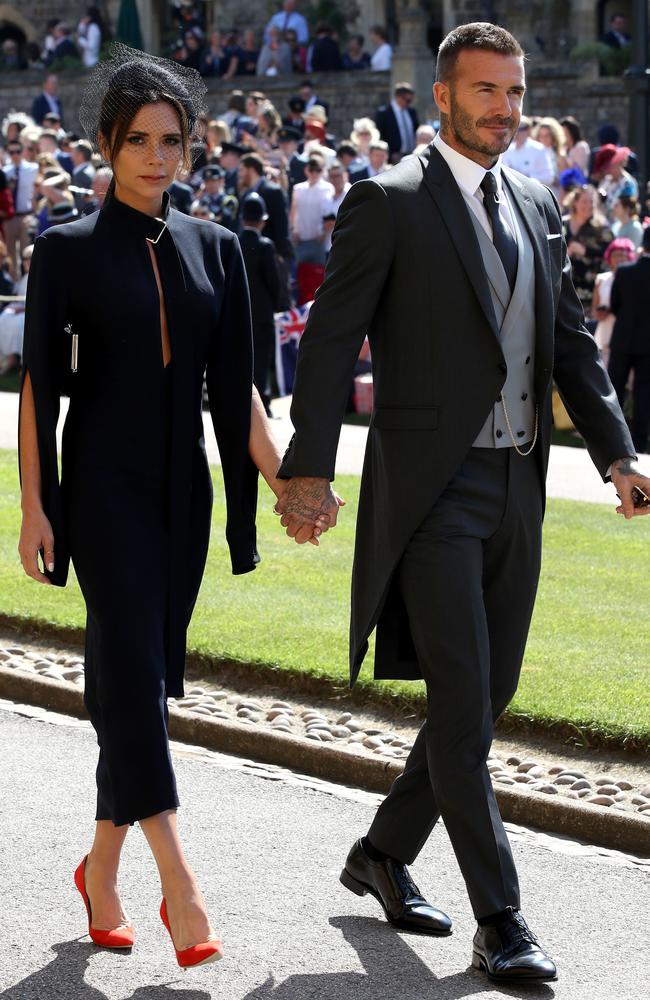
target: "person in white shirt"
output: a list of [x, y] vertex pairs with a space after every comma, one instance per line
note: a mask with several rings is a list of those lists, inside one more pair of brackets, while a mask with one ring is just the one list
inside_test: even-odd
[[0, 374], [5, 374], [18, 368], [22, 356], [25, 313], [25, 299], [29, 269], [34, 245], [27, 245], [22, 253], [23, 275], [16, 283], [13, 290], [13, 296], [23, 296], [22, 300], [13, 301], [7, 304], [0, 315]]
[[544, 184], [551, 185], [554, 179], [554, 166], [548, 151], [543, 145], [530, 137], [531, 121], [523, 115], [513, 142], [503, 156], [504, 164], [519, 172]]
[[80, 20], [77, 31], [77, 43], [81, 51], [83, 63], [86, 68], [92, 68], [99, 60], [102, 41], [102, 25], [101, 14], [96, 6], [87, 7], [87, 15]]
[[28, 161], [23, 155], [24, 148], [21, 139], [8, 141], [7, 150], [10, 162], [4, 169], [8, 184], [13, 194], [15, 210], [15, 215], [3, 222], [5, 241], [14, 276], [20, 273], [20, 256], [28, 243], [27, 221], [32, 212], [32, 203], [35, 181], [40, 168], [37, 163]]
[[388, 34], [385, 28], [379, 25], [375, 25], [370, 30], [369, 36], [371, 41], [376, 47], [375, 51], [371, 57], [371, 69], [374, 71], [390, 71], [392, 64], [392, 59], [393, 51], [388, 41]]
[[274, 14], [270, 19], [266, 26], [264, 34], [264, 41], [269, 43], [269, 29], [273, 26], [277, 27], [283, 35], [289, 30], [295, 31], [299, 44], [306, 45], [309, 40], [309, 31], [307, 22], [304, 16], [296, 10], [296, 0], [283, 0], [282, 9]]
[[326, 213], [326, 206], [335, 194], [333, 185], [323, 178], [324, 162], [321, 157], [311, 154], [305, 168], [307, 180], [294, 186], [293, 190], [289, 222], [297, 263], [307, 263], [324, 265], [326, 257], [323, 218]]
[[331, 238], [335, 223], [337, 213], [345, 197], [351, 186], [346, 168], [336, 159], [330, 166], [328, 172], [328, 181], [333, 185], [334, 193], [324, 204], [323, 213], [323, 222], [325, 234], [325, 252], [329, 253], [332, 242]]

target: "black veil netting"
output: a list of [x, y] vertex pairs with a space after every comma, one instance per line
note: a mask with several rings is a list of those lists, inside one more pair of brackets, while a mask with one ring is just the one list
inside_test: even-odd
[[104, 123], [113, 121], [126, 112], [131, 119], [143, 105], [160, 99], [161, 95], [171, 96], [181, 105], [187, 117], [190, 143], [200, 139], [197, 129], [198, 118], [205, 110], [205, 97], [207, 89], [203, 79], [196, 70], [182, 66], [168, 59], [151, 55], [116, 41], [111, 46], [108, 58], [97, 63], [90, 73], [79, 110], [79, 120], [94, 149], [99, 152], [99, 137]]

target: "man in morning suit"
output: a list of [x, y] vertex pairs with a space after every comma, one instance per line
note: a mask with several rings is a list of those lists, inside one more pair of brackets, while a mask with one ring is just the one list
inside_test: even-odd
[[289, 235], [287, 198], [281, 187], [265, 178], [263, 159], [256, 153], [248, 153], [241, 158], [238, 169], [239, 211], [239, 227], [241, 231], [243, 205], [251, 192], [257, 193], [264, 201], [268, 215], [262, 234], [274, 243], [281, 286], [279, 309], [289, 309], [291, 302], [289, 289], [290, 283], [290, 265], [293, 249]]
[[513, 36], [496, 25], [479, 23], [459, 26], [440, 45], [434, 96], [440, 112], [441, 132], [423, 154], [409, 157], [381, 176], [354, 184], [339, 210], [325, 280], [318, 292], [301, 342], [291, 415], [295, 432], [278, 474], [291, 480], [277, 508], [289, 535], [302, 544], [336, 523], [338, 502], [331, 488], [339, 434], [352, 372], [366, 332], [372, 353], [375, 395], [360, 494], [353, 573], [350, 642], [351, 682], [356, 678], [376, 626], [375, 677], [425, 678], [429, 711], [401, 775], [378, 810], [367, 836], [352, 846], [341, 875], [342, 883], [360, 896], [371, 892], [396, 927], [428, 934], [449, 934], [452, 921], [423, 898], [407, 872], [441, 815], [451, 840], [477, 921], [471, 962], [492, 978], [542, 980], [555, 978], [555, 965], [538, 944], [521, 913], [517, 873], [486, 765], [494, 724], [516, 691], [539, 574], [545, 476], [550, 446], [552, 377], [603, 478], [610, 474], [627, 518], [640, 511], [632, 502], [633, 486], [650, 489], [635, 463], [633, 443], [573, 288], [558, 206], [548, 188], [502, 167], [500, 161], [518, 127], [525, 87], [523, 51]]
[[635, 262], [618, 268], [612, 288], [610, 308], [616, 317], [610, 344], [608, 371], [621, 405], [624, 403], [630, 372], [634, 371], [633, 410], [631, 429], [634, 446], [638, 452], [646, 452], [648, 448], [648, 435], [650, 431], [650, 229], [646, 228], [643, 233], [642, 254]]
[[389, 105], [378, 108], [375, 115], [375, 121], [382, 140], [388, 143], [391, 162], [398, 162], [404, 156], [412, 153], [415, 146], [415, 136], [419, 123], [417, 111], [411, 106], [415, 96], [414, 88], [407, 82], [395, 85], [393, 98]]
[[45, 116], [49, 113], [57, 113], [60, 124], [62, 124], [62, 110], [61, 103], [57, 95], [58, 87], [58, 78], [56, 74], [48, 73], [43, 82], [42, 92], [34, 100], [32, 105], [31, 116], [36, 124], [40, 126], [44, 125]]
[[246, 198], [241, 208], [242, 226], [240, 242], [250, 293], [253, 333], [254, 355], [254, 382], [260, 394], [267, 413], [271, 417], [270, 403], [269, 378], [275, 340], [274, 312], [278, 306], [280, 282], [275, 256], [275, 247], [271, 240], [261, 235], [261, 230], [269, 219], [264, 201], [257, 192], [250, 192]]

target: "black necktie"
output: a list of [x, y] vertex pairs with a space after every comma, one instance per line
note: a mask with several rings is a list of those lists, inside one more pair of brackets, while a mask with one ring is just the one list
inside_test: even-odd
[[514, 288], [517, 273], [518, 251], [516, 242], [512, 234], [501, 218], [499, 210], [499, 198], [496, 180], [492, 171], [487, 171], [480, 186], [484, 196], [483, 202], [491, 222], [493, 237], [493, 242], [502, 262], [512, 292]]

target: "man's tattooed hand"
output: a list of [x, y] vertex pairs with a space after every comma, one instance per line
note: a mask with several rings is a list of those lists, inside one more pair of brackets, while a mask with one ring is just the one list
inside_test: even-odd
[[627, 456], [613, 462], [611, 470], [611, 478], [621, 502], [617, 508], [617, 513], [623, 514], [626, 519], [650, 513], [650, 505], [644, 503], [641, 494], [650, 497], [650, 478], [641, 471], [635, 458]]
[[633, 457], [626, 457], [621, 459], [620, 459], [613, 463], [613, 470], [624, 476], [639, 475], [639, 470], [636, 461]]
[[321, 534], [336, 525], [338, 509], [344, 502], [333, 492], [329, 480], [324, 478], [306, 477], [295, 477], [290, 480], [286, 490], [276, 505], [276, 510], [282, 514], [281, 523], [287, 530], [287, 534], [301, 544], [308, 541], [316, 542]]

